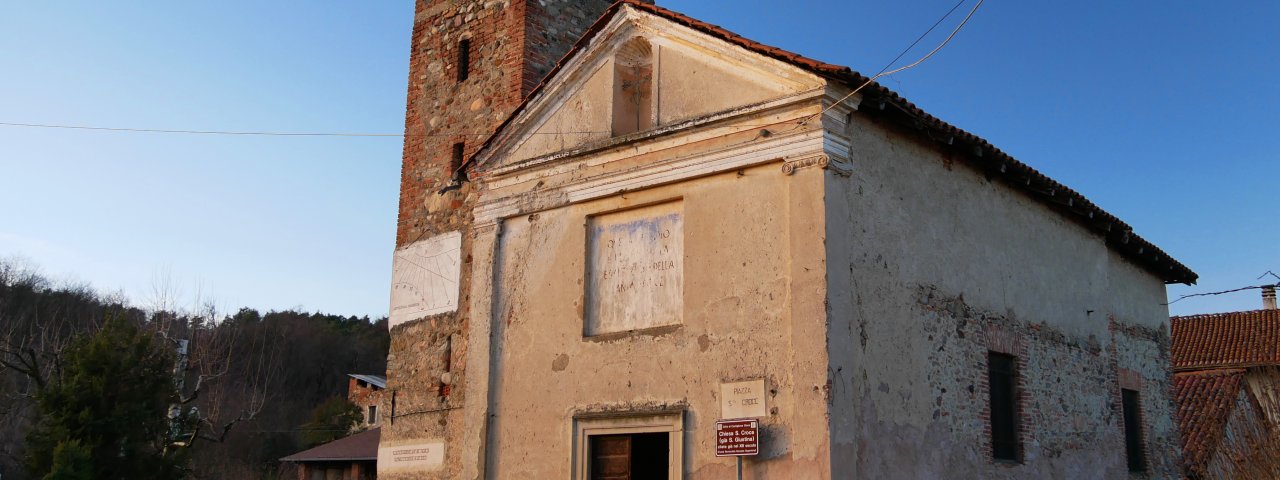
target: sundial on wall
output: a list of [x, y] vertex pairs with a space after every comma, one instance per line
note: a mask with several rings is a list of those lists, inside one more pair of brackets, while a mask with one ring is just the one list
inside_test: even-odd
[[393, 262], [393, 273], [389, 325], [394, 325], [426, 316], [456, 310], [459, 290], [461, 236], [459, 232], [450, 232], [423, 240], [397, 250]]

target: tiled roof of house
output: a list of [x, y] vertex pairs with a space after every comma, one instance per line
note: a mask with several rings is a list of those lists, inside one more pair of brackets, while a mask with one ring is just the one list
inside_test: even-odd
[[281, 461], [298, 462], [343, 461], [376, 460], [377, 456], [380, 437], [380, 428], [375, 428], [345, 437], [280, 459]]
[[1280, 310], [1272, 309], [1172, 317], [1170, 322], [1172, 335], [1171, 354], [1174, 369], [1179, 371], [1271, 365], [1280, 365]]
[[1225, 424], [1232, 412], [1242, 388], [1244, 369], [1227, 369], [1177, 373], [1172, 378], [1172, 390], [1177, 412], [1176, 417], [1183, 440], [1183, 460], [1188, 471], [1204, 475], [1206, 466], [1219, 445]]
[[[924, 134], [942, 147], [954, 151], [970, 165], [993, 179], [998, 179], [1044, 204], [1104, 239], [1108, 246], [1167, 283], [1195, 284], [1198, 275], [1151, 243], [1133, 233], [1130, 226], [1099, 207], [1081, 195], [1010, 156], [981, 138], [932, 116], [897, 94], [873, 81], [859, 93], [864, 97], [859, 113], [883, 118]], [[753, 41], [717, 26], [638, 0], [619, 0], [606, 11], [495, 131], [478, 151], [485, 151], [503, 129], [516, 118], [575, 54], [586, 47], [619, 8], [625, 5], [664, 18], [757, 53], [795, 65], [834, 81], [856, 88], [870, 79], [847, 67], [822, 62], [792, 52]]]

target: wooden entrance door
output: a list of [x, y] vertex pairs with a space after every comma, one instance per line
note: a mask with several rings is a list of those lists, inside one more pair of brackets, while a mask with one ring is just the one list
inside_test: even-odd
[[630, 435], [603, 435], [590, 437], [591, 473], [591, 480], [632, 480], [631, 472], [632, 444]]

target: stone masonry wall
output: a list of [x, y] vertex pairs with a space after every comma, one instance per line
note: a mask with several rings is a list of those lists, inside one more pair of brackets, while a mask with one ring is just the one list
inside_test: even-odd
[[[450, 186], [454, 144], [464, 144], [464, 158], [473, 154], [609, 5], [605, 0], [547, 0], [528, 2], [513, 0], [430, 1], [418, 0], [412, 39], [401, 190], [396, 245], [402, 247], [441, 232], [461, 229], [467, 223], [474, 200], [470, 182], [462, 182], [460, 188], [440, 193]], [[458, 47], [462, 39], [470, 40], [470, 66], [467, 80], [457, 81]]]

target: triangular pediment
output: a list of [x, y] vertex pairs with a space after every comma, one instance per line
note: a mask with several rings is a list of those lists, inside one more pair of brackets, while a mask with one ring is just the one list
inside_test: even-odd
[[746, 49], [662, 17], [622, 4], [563, 61], [476, 157], [477, 165], [485, 171], [555, 154], [611, 142], [704, 117], [731, 112], [737, 108], [783, 99], [826, 86], [825, 79], [796, 66]]

